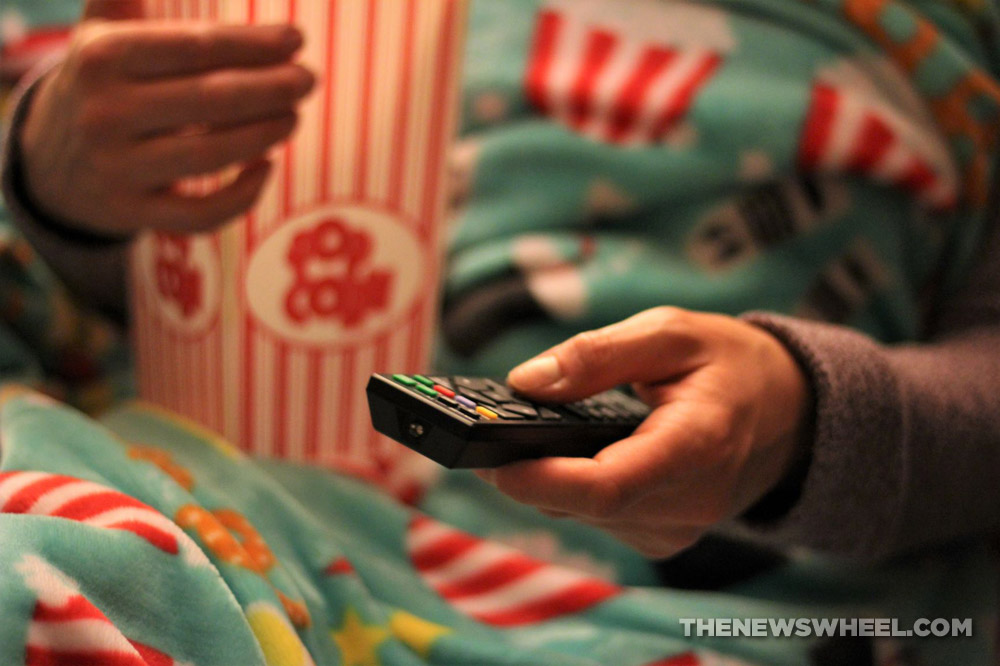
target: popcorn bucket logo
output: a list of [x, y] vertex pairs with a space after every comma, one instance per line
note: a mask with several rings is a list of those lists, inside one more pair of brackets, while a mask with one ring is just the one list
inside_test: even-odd
[[144, 236], [137, 247], [138, 261], [148, 290], [158, 301], [158, 314], [165, 324], [180, 334], [195, 335], [212, 326], [218, 314], [221, 294], [221, 270], [217, 250], [211, 238], [205, 237], [177, 237], [165, 234], [155, 233]]
[[[372, 237], [364, 232], [351, 232], [340, 219], [326, 219], [313, 230], [303, 232], [294, 238], [289, 254], [289, 261], [296, 275], [296, 281], [286, 297], [286, 314], [297, 323], [304, 324], [314, 317], [340, 321], [345, 328], [354, 329], [364, 320], [370, 311], [386, 310], [393, 274], [387, 271], [373, 270], [364, 275], [367, 262], [371, 255]], [[338, 267], [330, 274], [323, 271], [323, 264]], [[319, 271], [310, 270], [313, 264], [319, 264]], [[311, 276], [312, 272], [322, 273], [317, 279]]]
[[424, 290], [433, 288], [426, 276], [424, 253], [417, 238], [408, 226], [391, 215], [358, 207], [324, 209], [286, 223], [262, 243], [250, 262], [246, 283], [246, 297], [251, 311], [258, 321], [282, 337], [302, 344], [329, 347], [342, 346], [383, 332], [410, 310]]
[[191, 242], [189, 238], [159, 235], [155, 236], [155, 260], [156, 282], [160, 296], [168, 302], [172, 302], [179, 307], [183, 317], [189, 318], [199, 311], [202, 301], [202, 273], [190, 265], [190, 256]]

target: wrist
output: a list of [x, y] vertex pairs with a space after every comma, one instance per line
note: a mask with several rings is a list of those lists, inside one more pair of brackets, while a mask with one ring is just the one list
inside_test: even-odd
[[773, 372], [773, 392], [768, 408], [773, 414], [768, 420], [775, 424], [770, 436], [777, 458], [772, 479], [761, 496], [742, 516], [752, 522], [766, 522], [782, 518], [799, 500], [812, 459], [812, 442], [814, 438], [815, 398], [806, 365], [778, 338], [765, 329], [758, 329], [767, 337], [773, 351], [771, 368]]
[[6, 176], [9, 192], [16, 200], [20, 209], [38, 228], [65, 243], [88, 248], [110, 246], [125, 243], [132, 239], [132, 235], [117, 235], [95, 230], [70, 221], [64, 216], [52, 212], [37, 196], [37, 188], [32, 186], [32, 179], [37, 183], [39, 176], [29, 179], [29, 169], [26, 157], [25, 135], [31, 121], [31, 108], [41, 88], [52, 80], [51, 72], [24, 93], [9, 129], [7, 148]]

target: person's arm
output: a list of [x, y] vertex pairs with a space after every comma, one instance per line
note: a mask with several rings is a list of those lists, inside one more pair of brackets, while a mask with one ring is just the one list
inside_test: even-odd
[[750, 515], [749, 524], [764, 538], [866, 558], [875, 558], [956, 537], [996, 530], [1000, 525], [1000, 372], [1000, 220], [984, 247], [979, 265], [963, 291], [944, 305], [933, 323], [928, 342], [887, 347], [849, 329], [764, 314], [751, 314], [745, 318], [769, 331], [785, 343], [806, 371], [815, 396], [816, 416], [810, 461], [796, 504], [780, 516]]
[[848, 329], [766, 314], [734, 318], [661, 308], [599, 330], [579, 335], [510, 372], [510, 385], [539, 399], [572, 400], [630, 381], [654, 409], [636, 434], [601, 451], [594, 459], [541, 459], [480, 473], [502, 491], [551, 515], [572, 518], [603, 528], [651, 557], [667, 557], [683, 549], [715, 526], [741, 517], [766, 539], [786, 545], [801, 545], [870, 561], [950, 538], [992, 532], [1000, 523], [1000, 333], [1000, 225], [995, 225], [979, 267], [961, 294], [946, 305], [926, 343], [889, 347]]

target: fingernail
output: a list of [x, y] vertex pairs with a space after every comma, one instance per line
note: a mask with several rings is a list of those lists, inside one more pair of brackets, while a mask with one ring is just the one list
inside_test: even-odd
[[562, 379], [563, 375], [558, 359], [554, 356], [546, 355], [528, 361], [512, 370], [508, 376], [508, 381], [513, 387], [523, 390], [530, 390], [542, 388], [553, 384]]

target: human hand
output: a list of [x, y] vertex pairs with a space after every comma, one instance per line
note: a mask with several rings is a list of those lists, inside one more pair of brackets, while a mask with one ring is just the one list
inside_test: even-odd
[[[21, 137], [25, 180], [29, 194], [43, 212], [72, 226], [109, 235], [127, 235], [146, 227], [181, 232], [207, 231], [248, 209], [259, 195], [269, 171], [268, 149], [289, 136], [296, 125], [296, 106], [314, 85], [314, 76], [291, 59], [302, 43], [302, 35], [292, 26], [224, 26], [190, 22], [142, 21], [142, 0], [89, 0], [63, 63], [40, 84], [27, 115]], [[238, 164], [240, 174], [217, 191], [201, 196], [182, 193], [176, 183], [188, 177], [213, 173]]]
[[478, 472], [480, 476], [511, 497], [555, 517], [569, 517], [602, 528], [650, 557], [667, 557], [695, 543], [714, 524], [743, 513], [783, 478], [801, 451], [804, 426], [812, 401], [804, 374], [782, 343], [763, 330], [730, 317], [657, 307], [614, 325], [578, 335], [512, 370], [507, 381], [515, 389], [537, 400], [572, 402], [630, 381], [653, 411], [633, 435], [602, 450], [593, 458], [545, 458]]

